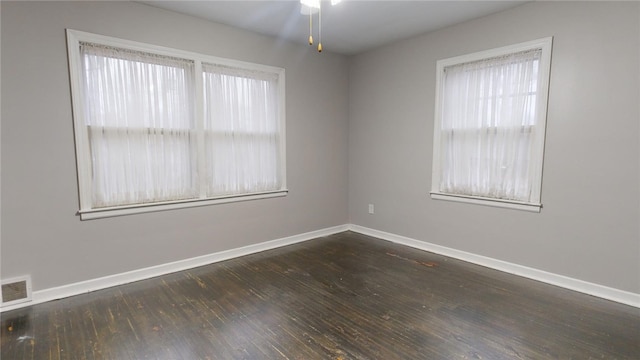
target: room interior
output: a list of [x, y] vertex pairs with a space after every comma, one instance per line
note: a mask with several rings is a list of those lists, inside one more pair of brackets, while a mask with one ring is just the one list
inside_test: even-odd
[[[340, 6], [366, 19], [368, 2], [346, 1], [326, 10], [322, 54], [306, 44], [308, 19], [288, 2], [212, 3], [208, 16], [194, 3], [177, 12], [177, 2], [1, 2], [1, 167], [0, 268], [2, 281], [29, 276], [30, 301], [1, 308], [2, 312], [119, 285], [349, 231], [432, 252], [635, 307], [640, 307], [640, 4], [633, 2], [575, 2], [529, 1], [501, 4], [486, 2], [486, 9], [418, 33], [394, 34], [393, 2], [380, 2], [371, 22], [360, 39], [345, 34], [350, 28], [340, 22]], [[286, 69], [286, 171], [288, 194], [282, 197], [83, 221], [78, 217], [78, 190], [65, 29], [72, 29]], [[553, 37], [542, 189], [542, 210], [537, 213], [430, 199], [436, 61], [441, 59], [546, 37]], [[224, 22], [250, 5], [257, 9], [293, 9], [288, 22], [280, 15], [234, 17], [234, 26]], [[482, 5], [483, 1], [459, 2], [449, 10]], [[281, 24], [277, 34], [254, 26]], [[424, 6], [423, 2], [406, 3], [403, 10]], [[420, 21], [402, 14], [410, 27]], [[300, 35], [300, 42], [287, 37]], [[382, 43], [367, 43], [372, 37]]]

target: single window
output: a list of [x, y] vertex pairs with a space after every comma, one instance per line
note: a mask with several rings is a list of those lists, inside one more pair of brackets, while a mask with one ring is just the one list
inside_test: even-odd
[[68, 30], [69, 58], [73, 100], [78, 173], [80, 193], [80, 216], [84, 219], [285, 195], [284, 126], [284, 69], [246, 63]]
[[551, 38], [539, 40], [474, 54], [437, 61], [437, 91], [434, 130], [434, 141], [432, 185], [431, 198], [475, 203], [534, 211], [540, 211], [542, 171], [551, 49]]

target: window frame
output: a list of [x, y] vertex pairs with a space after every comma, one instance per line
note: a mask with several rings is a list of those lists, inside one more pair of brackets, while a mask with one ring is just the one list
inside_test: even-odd
[[[540, 212], [542, 207], [541, 199], [544, 146], [546, 134], [547, 110], [550, 74], [552, 43], [553, 37], [548, 37], [539, 39], [479, 52], [438, 60], [436, 64], [436, 91], [433, 142], [432, 179], [430, 198], [437, 200], [443, 200], [536, 212]], [[446, 193], [440, 190], [441, 165], [441, 147], [440, 140], [443, 111], [444, 91], [444, 71], [446, 67], [513, 54], [534, 49], [541, 49], [541, 55], [540, 59], [536, 111], [538, 118], [533, 128], [542, 135], [536, 138], [532, 151], [537, 152], [537, 156], [531, 158], [538, 161], [530, 167], [534, 171], [531, 201], [527, 202], [477, 196]]]
[[[85, 220], [142, 213], [235, 202], [286, 196], [288, 192], [286, 182], [286, 127], [285, 72], [284, 68], [246, 62], [133, 41], [106, 36], [70, 29], [66, 29], [73, 116], [79, 201], [80, 208], [78, 212], [81, 220]], [[204, 104], [202, 71], [202, 63], [212, 64], [252, 71], [271, 73], [277, 76], [279, 143], [279, 173], [282, 180], [280, 189], [262, 192], [206, 197], [201, 193], [198, 198], [96, 208], [92, 206], [92, 166], [90, 156], [88, 129], [85, 120], [85, 98], [83, 89], [82, 60], [80, 49], [80, 42], [89, 42], [118, 48], [186, 59], [194, 61], [195, 108], [196, 128], [198, 140], [198, 155], [204, 153], [203, 141], [204, 123]]]

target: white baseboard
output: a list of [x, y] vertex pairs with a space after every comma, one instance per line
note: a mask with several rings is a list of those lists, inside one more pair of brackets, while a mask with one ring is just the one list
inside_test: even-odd
[[366, 235], [446, 256], [516, 275], [546, 283], [617, 302], [635, 307], [640, 308], [640, 294], [633, 293], [560, 275], [475, 254], [462, 251], [402, 236], [351, 224], [349, 230]]
[[349, 225], [341, 225], [310, 232], [233, 249], [173, 262], [136, 270], [75, 283], [36, 291], [32, 292], [32, 301], [13, 305], [0, 307], [0, 312], [6, 311], [90, 292], [159, 276], [185, 270], [255, 253], [273, 249], [349, 230]]
[[45, 302], [77, 295], [181, 271], [238, 257], [248, 255], [350, 230], [351, 231], [457, 259], [550, 284], [628, 305], [640, 308], [640, 294], [633, 293], [596, 284], [532, 268], [458, 250], [398, 235], [351, 224], [345, 224], [261, 243], [155, 266], [89, 280], [47, 289], [32, 292], [32, 301], [13, 305], [0, 307], [0, 312], [12, 310]]

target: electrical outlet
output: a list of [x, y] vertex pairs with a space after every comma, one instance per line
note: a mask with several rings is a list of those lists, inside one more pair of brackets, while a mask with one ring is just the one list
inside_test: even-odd
[[374, 214], [374, 206], [373, 204], [369, 204], [368, 207], [368, 213], [370, 214]]

